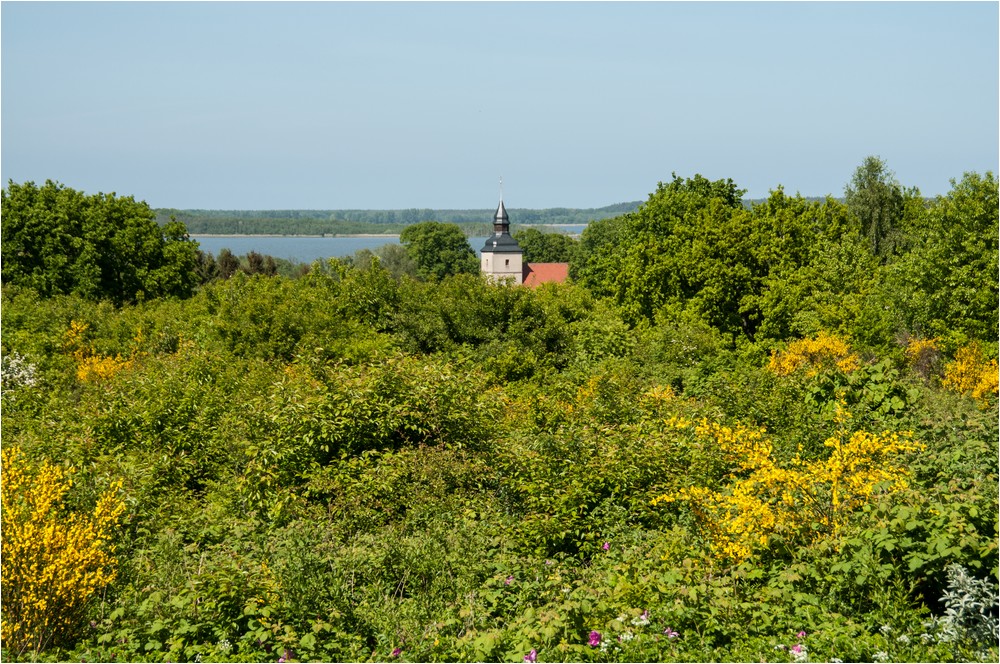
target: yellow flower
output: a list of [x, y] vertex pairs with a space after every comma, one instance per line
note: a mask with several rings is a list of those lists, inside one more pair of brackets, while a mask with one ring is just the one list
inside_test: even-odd
[[45, 461], [32, 469], [18, 448], [7, 448], [2, 451], [3, 474], [0, 495], [2, 523], [0, 573], [4, 589], [4, 610], [0, 625], [0, 637], [4, 647], [19, 656], [28, 651], [38, 652], [76, 628], [86, 601], [115, 578], [113, 548], [109, 543], [111, 530], [124, 510], [124, 504], [118, 495], [122, 482], [113, 483], [101, 497], [91, 515], [65, 514], [62, 509], [63, 498], [72, 484], [70, 472]]
[[987, 407], [990, 399], [998, 394], [998, 365], [997, 360], [987, 360], [981, 345], [976, 341], [956, 351], [955, 360], [946, 365], [944, 377], [942, 384], [945, 388], [970, 396], [980, 402], [982, 406]]
[[715, 553], [736, 563], [750, 558], [756, 550], [766, 548], [773, 536], [807, 542], [816, 538], [836, 534], [845, 523], [848, 515], [864, 506], [878, 489], [886, 493], [905, 488], [906, 472], [898, 455], [921, 447], [905, 433], [887, 433], [879, 435], [861, 431], [847, 435], [845, 425], [851, 415], [838, 404], [838, 418], [842, 432], [823, 443], [830, 451], [828, 458], [807, 462], [796, 456], [788, 467], [780, 466], [772, 455], [772, 446], [763, 429], [749, 428], [739, 424], [732, 428], [704, 421], [694, 426], [695, 435], [713, 440], [733, 465], [729, 485], [718, 491], [700, 487], [689, 487], [654, 498], [653, 504], [685, 501], [691, 506], [701, 525], [709, 534]]
[[772, 351], [768, 367], [770, 371], [780, 376], [786, 376], [804, 368], [806, 376], [813, 376], [825, 369], [834, 368], [843, 373], [851, 373], [859, 368], [859, 358], [851, 352], [846, 342], [838, 337], [821, 331], [815, 338], [807, 338], [795, 341], [789, 344], [787, 349], [782, 352]]

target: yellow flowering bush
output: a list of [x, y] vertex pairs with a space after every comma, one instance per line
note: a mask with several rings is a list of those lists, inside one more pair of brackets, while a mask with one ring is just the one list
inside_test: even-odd
[[908, 363], [916, 372], [925, 378], [929, 376], [938, 363], [940, 354], [939, 338], [925, 339], [917, 337], [907, 338], [904, 352]]
[[[676, 420], [667, 423], [679, 428], [693, 427], [697, 436], [715, 442], [733, 467], [727, 486], [717, 491], [702, 487], [689, 487], [654, 499], [654, 504], [681, 501], [689, 503], [700, 522], [710, 535], [713, 549], [722, 557], [738, 562], [751, 558], [757, 549], [767, 547], [772, 537], [807, 543], [818, 537], [834, 534], [844, 525], [849, 514], [860, 508], [876, 494], [897, 491], [906, 487], [906, 471], [899, 458], [900, 454], [921, 447], [904, 433], [886, 433], [878, 435], [862, 431], [847, 434], [844, 429], [823, 443], [830, 453], [826, 458], [812, 461], [803, 460], [797, 455], [788, 465], [780, 465], [776, 460], [765, 430], [749, 428], [739, 424], [732, 428], [704, 421], [698, 424]], [[842, 425], [849, 416], [839, 403], [838, 416]]]
[[772, 351], [768, 367], [770, 371], [780, 376], [786, 376], [804, 368], [807, 376], [814, 376], [824, 370], [834, 368], [844, 373], [855, 371], [859, 366], [858, 357], [852, 353], [846, 341], [825, 332], [820, 332], [813, 338], [806, 338], [791, 342], [783, 352]]
[[119, 354], [112, 356], [103, 356], [94, 352], [92, 348], [85, 343], [84, 338], [88, 327], [86, 323], [81, 323], [73, 320], [66, 334], [65, 348], [72, 354], [77, 363], [77, 379], [84, 382], [110, 378], [121, 370], [131, 368], [136, 357], [138, 344], [142, 342], [142, 334], [141, 329], [134, 339], [136, 345], [130, 358], [124, 358]]
[[977, 341], [961, 348], [956, 352], [954, 360], [946, 365], [942, 384], [945, 388], [971, 396], [982, 404], [987, 406], [989, 397], [997, 396], [998, 390], [998, 364], [996, 359], [987, 360], [981, 346]]
[[39, 652], [75, 629], [88, 600], [115, 578], [113, 547], [110, 543], [110, 533], [125, 508], [119, 494], [120, 482], [114, 483], [99, 499], [91, 516], [68, 513], [63, 508], [63, 500], [72, 483], [70, 472], [48, 462], [32, 467], [17, 447], [9, 447], [2, 451], [2, 482], [0, 488], [2, 507], [2, 554], [3, 615], [0, 621], [0, 638], [9, 657], [31, 651]]

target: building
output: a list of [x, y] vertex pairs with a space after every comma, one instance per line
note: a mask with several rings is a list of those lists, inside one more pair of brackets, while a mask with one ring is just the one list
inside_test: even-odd
[[523, 251], [516, 241], [509, 233], [509, 216], [501, 199], [493, 219], [493, 233], [487, 240], [481, 251], [481, 271], [489, 279], [497, 282], [504, 281], [535, 287], [543, 283], [564, 283], [568, 277], [568, 263], [526, 263], [523, 259]]
[[509, 218], [501, 198], [493, 220], [493, 235], [487, 238], [486, 242], [481, 252], [481, 272], [494, 281], [512, 281], [517, 284], [523, 283], [524, 277], [523, 251], [516, 241], [509, 235]]

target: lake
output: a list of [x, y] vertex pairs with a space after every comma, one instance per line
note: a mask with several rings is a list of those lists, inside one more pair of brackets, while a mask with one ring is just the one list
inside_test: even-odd
[[[217, 236], [191, 235], [192, 239], [198, 242], [202, 251], [213, 254], [216, 258], [224, 247], [237, 256], [244, 255], [251, 251], [287, 260], [307, 263], [332, 257], [344, 257], [353, 255], [357, 251], [363, 249], [374, 250], [386, 244], [399, 244], [399, 236], [337, 237], [275, 236]], [[468, 241], [478, 255], [487, 237], [469, 237]], [[580, 234], [586, 225], [560, 226], [560, 233]]]

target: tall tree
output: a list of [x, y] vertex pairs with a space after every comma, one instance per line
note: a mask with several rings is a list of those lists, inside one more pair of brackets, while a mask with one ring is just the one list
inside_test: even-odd
[[512, 237], [518, 242], [524, 253], [524, 261], [540, 263], [563, 262], [570, 262], [576, 246], [578, 242], [569, 236], [561, 233], [545, 233], [534, 228], [522, 228], [513, 233]]
[[423, 278], [430, 280], [439, 280], [454, 274], [475, 274], [479, 272], [479, 263], [461, 228], [455, 224], [428, 221], [406, 227], [400, 235], [400, 241], [406, 248], [408, 254], [417, 265], [419, 273]]
[[897, 322], [906, 331], [919, 333], [923, 336], [956, 336], [959, 344], [966, 338], [997, 342], [998, 299], [1000, 295], [997, 266], [1000, 259], [997, 230], [1000, 223], [1000, 199], [997, 176], [990, 172], [983, 175], [967, 172], [960, 181], [952, 180], [952, 190], [932, 202], [910, 240], [912, 249], [889, 267], [883, 288], [892, 308], [902, 318]]
[[228, 248], [224, 248], [219, 252], [218, 263], [218, 271], [220, 276], [224, 279], [230, 278], [240, 267], [240, 261]]
[[884, 262], [893, 249], [894, 237], [904, 213], [904, 197], [903, 190], [884, 160], [877, 156], [868, 156], [856, 170], [849, 184], [845, 186], [845, 198], [848, 209], [856, 223], [860, 234], [867, 238], [873, 254], [882, 258]]
[[32, 181], [20, 185], [10, 181], [0, 196], [2, 200], [2, 281], [35, 288], [42, 296], [76, 293], [92, 299], [108, 299], [120, 303], [161, 296], [189, 296], [197, 282], [198, 246], [191, 241], [183, 224], [172, 220], [161, 228], [155, 221], [155, 214], [146, 203], [110, 194], [87, 195], [51, 181], [39, 188]]

